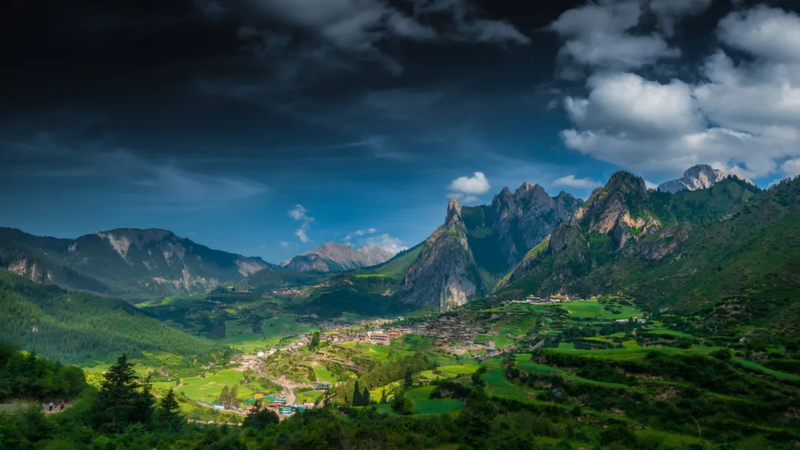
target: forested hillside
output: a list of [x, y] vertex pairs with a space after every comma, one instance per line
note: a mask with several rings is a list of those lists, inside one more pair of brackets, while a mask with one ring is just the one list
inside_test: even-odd
[[585, 296], [620, 292], [642, 302], [663, 306], [675, 305], [687, 311], [712, 311], [713, 320], [733, 324], [770, 324], [796, 328], [800, 323], [800, 306], [795, 297], [800, 285], [800, 228], [800, 180], [788, 180], [762, 193], [744, 181], [730, 177], [708, 189], [672, 194], [651, 191], [647, 196], [641, 189], [629, 189], [630, 183], [615, 186], [613, 181], [593, 194], [582, 211], [556, 229], [548, 241], [531, 253], [509, 278], [500, 295], [562, 292]]
[[77, 397], [86, 386], [85, 378], [82, 370], [74, 366], [66, 366], [39, 357], [35, 354], [20, 351], [15, 347], [0, 343], [0, 402], [16, 399], [58, 399], [65, 400]]
[[15, 344], [24, 349], [34, 351], [46, 358], [64, 362], [84, 362], [103, 359], [123, 352], [140, 358], [146, 352], [168, 352], [178, 354], [187, 365], [211, 359], [223, 352], [222, 348], [210, 341], [183, 333], [147, 316], [123, 301], [98, 297], [84, 293], [67, 292], [55, 286], [45, 286], [0, 269], [0, 340]]

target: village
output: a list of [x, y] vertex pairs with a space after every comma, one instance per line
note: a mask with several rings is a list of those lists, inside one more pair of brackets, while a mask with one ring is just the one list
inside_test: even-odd
[[[482, 344], [475, 344], [476, 337], [483, 336], [490, 338], [499, 334], [487, 330], [477, 324], [466, 322], [453, 315], [431, 316], [412, 324], [402, 324], [405, 318], [399, 317], [392, 319], [369, 319], [350, 321], [342, 318], [319, 322], [319, 343], [333, 345], [348, 343], [388, 346], [394, 340], [399, 339], [406, 335], [413, 335], [432, 338], [435, 346], [444, 352], [471, 357], [480, 360], [493, 356], [500, 352], [492, 339]], [[226, 410], [242, 414], [246, 414], [253, 411], [255, 401], [263, 402], [264, 406], [277, 412], [282, 420], [292, 414], [316, 407], [314, 403], [306, 402], [302, 403], [298, 402], [294, 390], [300, 387], [284, 379], [278, 379], [269, 376], [265, 363], [266, 359], [278, 352], [298, 352], [312, 343], [313, 333], [299, 334], [293, 341], [287, 344], [259, 350], [249, 354], [242, 355], [229, 362], [236, 365], [235, 371], [251, 370], [284, 388], [279, 394], [268, 395], [264, 393], [255, 393], [254, 398], [245, 402], [251, 406], [247, 409], [215, 404], [203, 405], [218, 410]], [[335, 386], [334, 382], [317, 381], [310, 385], [310, 389], [319, 392], [326, 392]], [[504, 350], [511, 350], [515, 346], [509, 343]]]

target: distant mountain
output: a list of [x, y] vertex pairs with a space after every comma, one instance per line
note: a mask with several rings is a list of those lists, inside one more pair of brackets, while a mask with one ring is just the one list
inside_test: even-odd
[[252, 258], [211, 249], [166, 230], [152, 229], [118, 229], [85, 235], [75, 239], [64, 239], [34, 236], [15, 229], [0, 228], [0, 267], [40, 283], [49, 283], [68, 288], [122, 297], [131, 300], [144, 300], [176, 294], [190, 294], [200, 292], [227, 282], [238, 280], [264, 269], [274, 268], [259, 258]]
[[708, 165], [702, 164], [691, 167], [685, 171], [681, 178], [663, 183], [658, 186], [658, 190], [664, 192], [675, 193], [686, 190], [691, 191], [708, 188], [730, 176], [738, 178], [750, 184], [754, 183], [739, 174], [727, 174]]
[[290, 269], [300, 271], [333, 272], [373, 266], [381, 264], [391, 259], [394, 255], [380, 247], [365, 247], [356, 249], [351, 246], [333, 242], [327, 242], [319, 247], [283, 262], [280, 266]]

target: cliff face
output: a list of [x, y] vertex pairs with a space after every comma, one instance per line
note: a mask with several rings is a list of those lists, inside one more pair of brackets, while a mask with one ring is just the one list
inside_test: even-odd
[[18, 230], [0, 229], [0, 265], [40, 283], [52, 283], [63, 287], [134, 299], [154, 298], [176, 294], [191, 294], [215, 287], [225, 282], [241, 279], [258, 271], [270, 268], [268, 264], [259, 258], [251, 258], [211, 249], [178, 236], [167, 230], [149, 229], [117, 229], [82, 236], [76, 239], [62, 239], [33, 236]]
[[407, 271], [404, 281], [404, 287], [410, 291], [404, 301], [420, 306], [435, 306], [442, 312], [454, 306], [462, 305], [479, 292], [483, 292], [478, 271], [468, 245], [465, 226], [461, 214], [462, 207], [454, 196], [449, 202], [445, 224], [437, 229], [425, 242], [420, 255]]
[[527, 251], [535, 246], [551, 233], [553, 229], [560, 221], [567, 220], [579, 206], [582, 202], [569, 194], [562, 192], [555, 198], [549, 196], [545, 190], [539, 184], [531, 184], [526, 182], [512, 194], [508, 188], [504, 188], [499, 195], [495, 196], [491, 206], [494, 216], [494, 223], [493, 227], [500, 249], [508, 264], [513, 265], [521, 261]]
[[[585, 203], [578, 208], [569, 220], [559, 223], [553, 230], [549, 238], [528, 254], [507, 278], [500, 284], [500, 288], [524, 277], [531, 271], [538, 268], [540, 261], [551, 256], [555, 261], [548, 276], [554, 281], [571, 279], [578, 271], [586, 269], [591, 270], [598, 265], [590, 258], [595, 252], [612, 254], [622, 250], [630, 251], [629, 243], [635, 242], [644, 236], [658, 231], [663, 225], [654, 212], [654, 207], [643, 179], [626, 172], [618, 172], [611, 177], [605, 187], [596, 189]], [[659, 253], [654, 248], [650, 252]]]

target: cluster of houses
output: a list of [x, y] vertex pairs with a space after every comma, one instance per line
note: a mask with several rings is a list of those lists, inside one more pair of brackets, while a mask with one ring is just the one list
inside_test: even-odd
[[[527, 304], [538, 304], [557, 303], [568, 302], [572, 300], [584, 300], [574, 297], [571, 298], [569, 295], [560, 294], [556, 294], [545, 298], [541, 298], [536, 296], [530, 295], [524, 299], [520, 300], [508, 300], [500, 302], [504, 305], [512, 304], [516, 303]], [[593, 299], [597, 297], [592, 297]]]
[[278, 297], [294, 297], [307, 295], [311, 290], [318, 289], [326, 286], [328, 283], [324, 282], [316, 285], [303, 287], [291, 287], [283, 288], [271, 291], [271, 294]]

